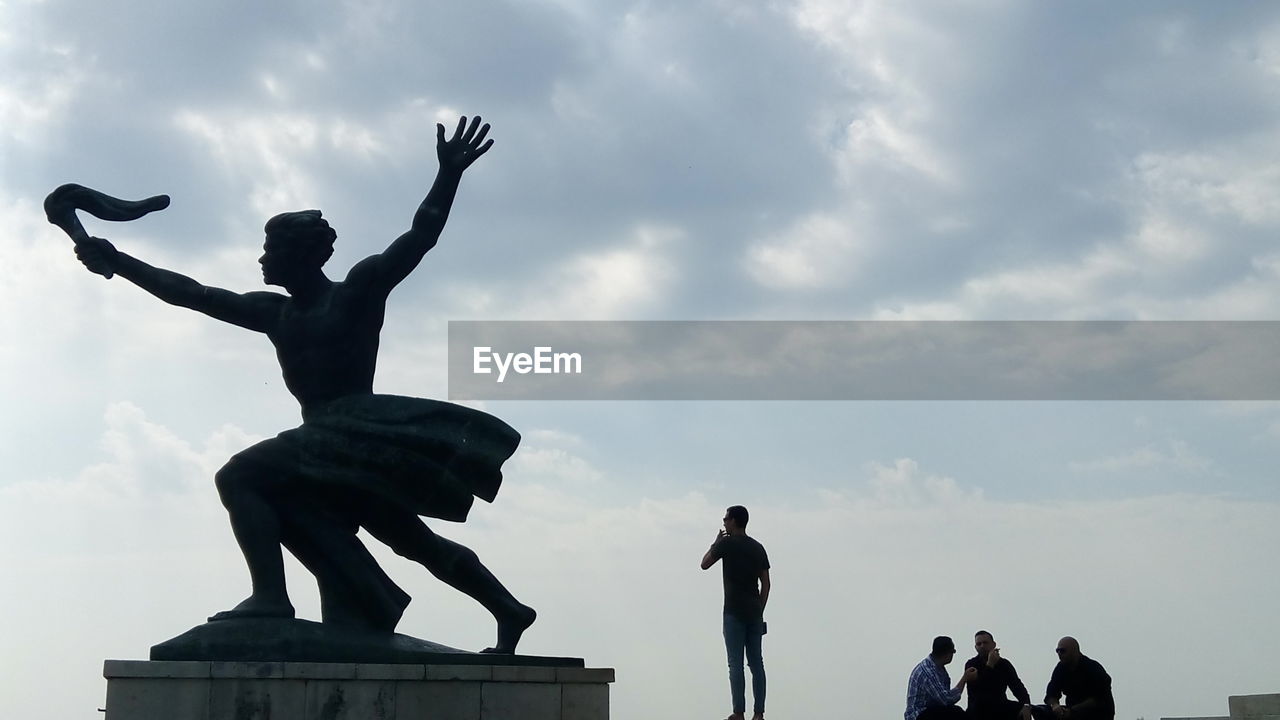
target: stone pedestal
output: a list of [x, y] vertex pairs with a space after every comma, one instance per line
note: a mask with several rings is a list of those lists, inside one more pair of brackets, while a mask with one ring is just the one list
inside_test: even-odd
[[108, 682], [105, 720], [608, 720], [608, 689], [614, 678], [614, 669], [470, 664], [466, 665], [106, 660], [103, 673]]

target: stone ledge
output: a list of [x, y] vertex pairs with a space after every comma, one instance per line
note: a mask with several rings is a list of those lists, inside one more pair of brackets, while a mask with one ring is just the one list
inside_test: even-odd
[[493, 679], [493, 667], [484, 665], [467, 666], [463, 665], [430, 665], [424, 667], [426, 680], [447, 681], [488, 681]]
[[210, 662], [192, 661], [188, 662], [180, 661], [110, 660], [105, 661], [103, 674], [105, 678], [211, 678]]
[[267, 720], [272, 717], [293, 720], [420, 720], [426, 716], [447, 720], [609, 720], [609, 685], [616, 675], [612, 668], [549, 668], [509, 666], [329, 663], [258, 663], [107, 660], [104, 664], [104, 675], [107, 679], [107, 720]]
[[492, 671], [492, 680], [500, 682], [523, 683], [554, 683], [556, 679], [556, 669], [548, 667], [493, 666]]
[[473, 665], [333, 663], [268, 662], [254, 663], [191, 661], [113, 660], [105, 660], [103, 674], [106, 679], [231, 679], [256, 680], [281, 679], [373, 681], [378, 680], [412, 681], [416, 680], [525, 683], [611, 683], [615, 681], [615, 670], [611, 668], [578, 668], [494, 665]]
[[557, 668], [555, 680], [561, 683], [610, 683], [615, 682], [615, 668]]

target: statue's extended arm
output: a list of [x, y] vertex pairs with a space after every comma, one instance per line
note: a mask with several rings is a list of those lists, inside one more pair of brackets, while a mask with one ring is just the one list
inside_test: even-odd
[[444, 125], [437, 124], [437, 153], [440, 165], [434, 184], [414, 215], [410, 229], [398, 238], [382, 253], [366, 259], [354, 267], [350, 279], [360, 276], [389, 291], [415, 269], [426, 253], [435, 245], [448, 217], [463, 172], [492, 146], [493, 140], [485, 140], [491, 126], [482, 123], [478, 115], [468, 124], [465, 115], [460, 120], [451, 138], [446, 141]]
[[103, 238], [91, 237], [76, 245], [76, 255], [90, 271], [104, 275], [117, 274], [169, 304], [189, 308], [234, 325], [261, 332], [269, 332], [284, 296], [269, 292], [235, 293], [224, 289], [206, 286], [187, 276], [153, 266], [118, 250]]

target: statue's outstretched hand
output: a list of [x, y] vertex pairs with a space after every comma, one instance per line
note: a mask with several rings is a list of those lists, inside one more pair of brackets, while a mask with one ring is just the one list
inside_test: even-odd
[[460, 173], [468, 167], [493, 145], [493, 140], [485, 140], [490, 127], [487, 123], [481, 125], [481, 118], [475, 115], [468, 126], [466, 116], [461, 116], [451, 138], [446, 140], [444, 125], [437, 123], [437, 153], [441, 168]]
[[77, 257], [87, 269], [96, 274], [109, 277], [115, 272], [115, 262], [118, 251], [110, 242], [104, 239], [92, 236], [75, 244], [75, 252]]

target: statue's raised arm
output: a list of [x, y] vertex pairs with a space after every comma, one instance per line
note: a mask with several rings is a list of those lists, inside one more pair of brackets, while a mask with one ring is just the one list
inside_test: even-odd
[[261, 292], [241, 294], [219, 288], [206, 286], [184, 275], [152, 266], [116, 249], [108, 240], [88, 235], [76, 214], [76, 210], [83, 210], [101, 219], [116, 221], [129, 221], [168, 207], [170, 200], [167, 195], [158, 195], [138, 201], [125, 201], [77, 184], [66, 184], [49, 193], [44, 204], [48, 220], [65, 231], [75, 244], [75, 254], [88, 270], [109, 279], [118, 274], [167, 303], [193, 309], [220, 320], [256, 331], [267, 332], [284, 297], [275, 293]]
[[437, 124], [437, 154], [440, 167], [432, 187], [414, 215], [410, 229], [394, 241], [383, 253], [369, 257], [354, 267], [348, 278], [353, 281], [366, 280], [387, 293], [414, 270], [427, 252], [435, 246], [449, 215], [463, 172], [493, 145], [493, 139], [486, 139], [490, 126], [475, 115], [469, 123], [464, 115], [459, 121], [451, 137], [446, 139], [444, 125]]

